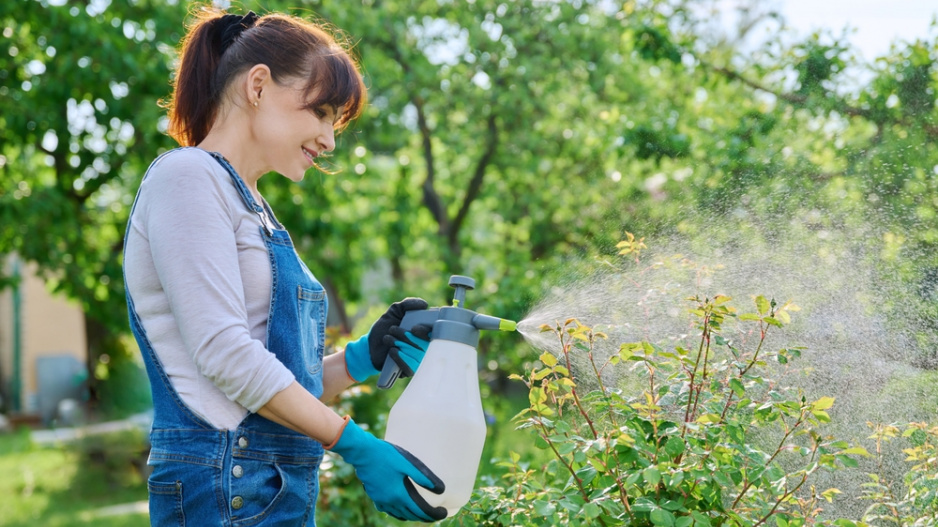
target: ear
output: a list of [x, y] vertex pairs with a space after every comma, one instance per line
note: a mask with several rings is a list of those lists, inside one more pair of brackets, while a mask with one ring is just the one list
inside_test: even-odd
[[264, 64], [257, 64], [248, 71], [245, 81], [245, 95], [248, 105], [253, 105], [259, 102], [262, 97], [263, 90], [272, 82], [272, 76], [269, 67]]

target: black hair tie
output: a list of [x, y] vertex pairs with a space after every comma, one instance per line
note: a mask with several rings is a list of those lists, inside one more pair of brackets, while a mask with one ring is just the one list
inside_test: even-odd
[[228, 49], [242, 32], [254, 26], [259, 18], [253, 11], [249, 11], [246, 15], [239, 15], [227, 14], [221, 17], [217, 23], [218, 27], [216, 34], [217, 42], [221, 53]]

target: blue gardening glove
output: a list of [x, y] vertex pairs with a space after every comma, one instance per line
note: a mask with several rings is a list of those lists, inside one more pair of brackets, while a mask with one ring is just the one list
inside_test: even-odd
[[389, 335], [390, 329], [395, 326], [399, 326], [407, 311], [427, 309], [428, 304], [424, 299], [410, 297], [392, 304], [388, 309], [372, 326], [369, 332], [360, 338], [347, 344], [345, 351], [346, 366], [349, 374], [356, 382], [366, 381], [370, 377], [379, 374], [390, 351], [394, 344], [385, 341], [385, 336]]
[[443, 481], [438, 477], [417, 458], [404, 449], [382, 440], [363, 430], [354, 421], [349, 420], [339, 439], [331, 449], [354, 467], [357, 476], [363, 484], [366, 492], [373, 501], [377, 509], [403, 521], [415, 521], [432, 522], [444, 519], [448, 513], [445, 507], [431, 507], [417, 491], [415, 483], [438, 495], [446, 489]]
[[388, 335], [384, 337], [385, 343], [390, 344], [388, 354], [401, 370], [400, 378], [413, 376], [423, 359], [427, 351], [431, 337], [432, 326], [425, 324], [416, 324], [408, 332], [397, 326], [391, 326]]

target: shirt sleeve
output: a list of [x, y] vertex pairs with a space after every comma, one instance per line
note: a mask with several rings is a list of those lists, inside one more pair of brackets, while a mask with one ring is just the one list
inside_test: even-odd
[[157, 275], [164, 290], [187, 352], [199, 371], [223, 392], [228, 399], [236, 402], [255, 413], [294, 380], [294, 376], [263, 343], [251, 337], [235, 233], [235, 217], [222, 185], [229, 183], [214, 175], [214, 159], [200, 152], [194, 152], [197, 158], [195, 163], [192, 156], [168, 156], [153, 168], [145, 180], [143, 192], [148, 193], [144, 222]]

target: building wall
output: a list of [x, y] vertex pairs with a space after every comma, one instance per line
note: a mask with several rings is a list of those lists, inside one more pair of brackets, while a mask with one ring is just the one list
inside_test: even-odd
[[[21, 264], [22, 280], [20, 284], [21, 358], [21, 375], [22, 391], [20, 397], [23, 413], [33, 413], [37, 411], [38, 381], [36, 367], [38, 357], [61, 355], [73, 356], [80, 364], [86, 364], [87, 348], [83, 312], [77, 303], [50, 293], [43, 280], [36, 276], [36, 266], [32, 264]], [[13, 375], [12, 369], [13, 357], [13, 304], [11, 291], [0, 292], [0, 365], [2, 369], [4, 388], [9, 390]], [[6, 263], [9, 271], [12, 260]]]
[[[10, 288], [0, 290], [0, 387], [3, 387], [0, 391], [3, 395], [9, 396], [12, 381], [13, 341], [13, 329], [12, 294]], [[8, 266], [0, 265], [3, 269], [4, 273], [9, 272]], [[4, 401], [2, 406], [8, 408], [11, 401]], [[0, 260], [0, 264], [4, 263]]]

